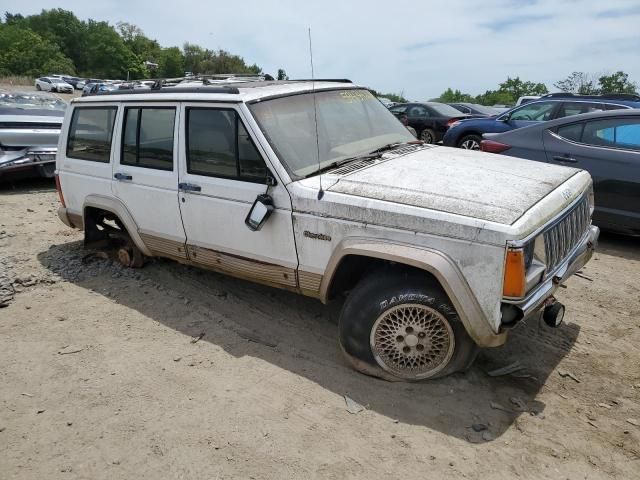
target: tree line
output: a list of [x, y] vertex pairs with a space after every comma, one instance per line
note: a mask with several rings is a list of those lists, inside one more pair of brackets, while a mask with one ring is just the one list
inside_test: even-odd
[[[435, 100], [447, 103], [460, 102], [476, 103], [489, 106], [494, 105], [513, 105], [519, 97], [529, 95], [543, 95], [550, 92], [545, 84], [522, 80], [518, 77], [513, 78], [508, 77], [506, 81], [502, 82], [496, 90], [488, 90], [484, 93], [475, 96], [450, 88], [446, 90]], [[619, 93], [626, 94], [638, 94], [638, 85], [629, 79], [629, 75], [621, 70], [611, 74], [593, 74], [582, 72], [573, 72], [566, 78], [557, 82], [553, 86], [560, 92], [590, 95]]]
[[[114, 26], [104, 21], [78, 19], [72, 12], [61, 9], [43, 10], [40, 14], [27, 16], [7, 12], [0, 22], [0, 76], [22, 75], [35, 77], [54, 73], [113, 79], [134, 79], [160, 77], [181, 77], [187, 72], [202, 74], [231, 73], [260, 74], [263, 70], [256, 64], [248, 65], [243, 58], [224, 50], [211, 50], [192, 43], [185, 43], [181, 48], [177, 46], [163, 47], [157, 41], [146, 36], [140, 27], [121, 21]], [[281, 76], [286, 77], [286, 73], [282, 70]]]

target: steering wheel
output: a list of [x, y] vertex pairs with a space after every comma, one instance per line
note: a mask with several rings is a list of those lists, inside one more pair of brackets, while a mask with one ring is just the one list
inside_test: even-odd
[[518, 117], [518, 120], [533, 120], [533, 119], [530, 115], [524, 114], [526, 115], [522, 115], [519, 119]]

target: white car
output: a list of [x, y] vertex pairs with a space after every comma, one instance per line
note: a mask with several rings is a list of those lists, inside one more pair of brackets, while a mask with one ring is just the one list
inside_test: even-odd
[[141, 267], [145, 257], [159, 256], [310, 296], [326, 302], [333, 298], [345, 298], [339, 322], [339, 340], [346, 357], [359, 371], [391, 380], [422, 380], [466, 369], [473, 361], [478, 348], [504, 344], [508, 331], [524, 319], [543, 319], [550, 327], [560, 324], [565, 308], [553, 297], [557, 289], [590, 259], [600, 231], [590, 223], [593, 201], [591, 176], [581, 170], [483, 153], [422, 144], [366, 89], [342, 80], [237, 83], [170, 87], [133, 93], [115, 92], [73, 100], [65, 117], [57, 157], [58, 185], [62, 204], [57, 215], [67, 225], [85, 230], [85, 245], [112, 243], [122, 265]]
[[41, 77], [35, 80], [35, 86], [37, 90], [61, 93], [74, 93], [74, 87], [60, 78], [52, 77]]

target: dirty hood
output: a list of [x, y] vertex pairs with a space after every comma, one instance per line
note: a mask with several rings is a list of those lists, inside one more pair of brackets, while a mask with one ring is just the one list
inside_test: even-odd
[[329, 191], [436, 210], [503, 224], [511, 225], [535, 204], [568, 179], [577, 173], [578, 169], [564, 167], [505, 156], [445, 147], [430, 147], [410, 154], [388, 158], [375, 164], [337, 178]]

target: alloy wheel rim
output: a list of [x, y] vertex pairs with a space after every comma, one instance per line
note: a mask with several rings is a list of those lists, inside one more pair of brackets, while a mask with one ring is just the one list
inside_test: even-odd
[[472, 140], [470, 139], [465, 141], [461, 144], [461, 148], [471, 150], [479, 150], [479, 144], [476, 140]]
[[375, 322], [372, 329], [370, 339], [370, 345], [377, 363], [385, 370], [401, 378], [417, 380], [432, 377], [444, 368], [449, 362], [454, 352], [455, 342], [453, 332], [449, 323], [440, 312], [430, 307], [420, 304], [402, 304], [394, 307], [381, 314]]

